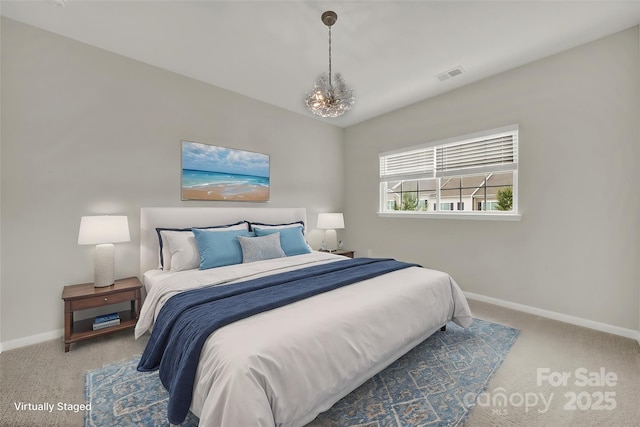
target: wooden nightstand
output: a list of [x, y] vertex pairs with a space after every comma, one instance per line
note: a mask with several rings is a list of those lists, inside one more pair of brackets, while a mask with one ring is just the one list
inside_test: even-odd
[[[344, 250], [339, 250], [333, 251], [331, 253], [338, 255], [340, 255], [351, 258], [354, 258], [354, 251]], [[325, 250], [321, 250], [321, 252], [328, 252], [330, 251]]]
[[[141, 282], [135, 277], [117, 280], [112, 286], [95, 288], [93, 283], [64, 286], [62, 296], [65, 305], [64, 314], [65, 330], [64, 334], [65, 352], [68, 352], [71, 344], [79, 341], [109, 334], [121, 330], [135, 327], [141, 309]], [[131, 310], [119, 312], [121, 324], [93, 331], [93, 318], [86, 319], [74, 322], [74, 311], [107, 306], [127, 301], [131, 301]]]

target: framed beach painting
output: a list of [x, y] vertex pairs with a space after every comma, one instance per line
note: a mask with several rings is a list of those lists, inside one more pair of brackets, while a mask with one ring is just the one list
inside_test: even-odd
[[181, 188], [182, 200], [244, 201], [255, 202], [265, 202], [270, 200], [270, 178], [269, 155], [241, 150], [187, 141], [182, 141], [182, 163]]

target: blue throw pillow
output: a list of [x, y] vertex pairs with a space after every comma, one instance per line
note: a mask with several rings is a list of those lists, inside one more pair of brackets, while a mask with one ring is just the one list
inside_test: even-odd
[[287, 256], [299, 255], [300, 254], [310, 253], [311, 251], [304, 238], [302, 226], [298, 227], [274, 228], [261, 228], [256, 226], [252, 228], [256, 236], [263, 236], [276, 233], [280, 233], [280, 240], [281, 246]]
[[192, 228], [200, 255], [200, 262], [199, 269], [201, 270], [228, 265], [239, 264], [243, 262], [242, 250], [237, 237], [242, 236], [249, 237], [254, 235], [250, 232], [245, 230], [215, 231], [215, 232], [204, 229]]

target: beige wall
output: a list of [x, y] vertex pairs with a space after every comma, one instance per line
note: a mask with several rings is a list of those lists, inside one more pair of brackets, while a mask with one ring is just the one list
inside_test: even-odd
[[[640, 180], [640, 133], [637, 120], [640, 116], [638, 26], [630, 29], [351, 127], [346, 130], [345, 159], [346, 197], [345, 201], [346, 243], [361, 254], [397, 257], [449, 272], [465, 291], [499, 299], [633, 330], [639, 326], [640, 197], [638, 187]], [[379, 218], [376, 214], [378, 206], [378, 153], [385, 151], [511, 124], [520, 124], [519, 205], [523, 216], [520, 222]]]
[[343, 201], [343, 168], [344, 131], [336, 127], [37, 29], [9, 20], [2, 19], [2, 93], [1, 224], [2, 230], [1, 311], [2, 341], [6, 342], [58, 330], [63, 326], [61, 292], [64, 285], [93, 280], [93, 248], [76, 245], [80, 216], [95, 214], [127, 214], [129, 219], [132, 242], [116, 245], [116, 276], [123, 277], [136, 275], [138, 271], [139, 208], [143, 206], [235, 206], [229, 203], [180, 202], [180, 140], [189, 140], [266, 153], [271, 156], [271, 207], [307, 207], [310, 225], [314, 225], [317, 212], [341, 210]]
[[[1, 55], [0, 236], [0, 344], [62, 329], [62, 286], [92, 280], [92, 248], [76, 245], [79, 217], [92, 214], [119, 213], [129, 216], [133, 242], [116, 246], [118, 277], [138, 274], [138, 218], [140, 206], [230, 206], [234, 204], [179, 201], [180, 140], [184, 139], [268, 153], [272, 163], [272, 199], [268, 206], [306, 206], [312, 226], [317, 212], [340, 210], [344, 207], [347, 228], [342, 232], [347, 246], [362, 255], [392, 256], [450, 272], [466, 291], [627, 328], [640, 329], [640, 198], [638, 194], [640, 147], [640, 35], [637, 27], [349, 128], [345, 131], [284, 110], [3, 18]], [[520, 202], [522, 222], [501, 222], [378, 218], [377, 152], [506, 125], [520, 124]]]
[[[1, 168], [2, 162], [1, 158], [2, 146], [1, 142], [2, 132], [2, 120], [1, 101], [0, 103], [0, 352], [3, 352], [2, 345], [2, 281], [2, 244], [1, 246], [2, 238], [2, 223], [1, 219], [2, 205], [1, 188], [2, 190], [2, 177]], [[2, 56], [0, 53], [0, 81], [1, 83], [2, 78], [1, 71]], [[0, 18], [0, 36], [1, 38], [2, 21]], [[0, 84], [0, 100], [2, 97], [2, 89]]]

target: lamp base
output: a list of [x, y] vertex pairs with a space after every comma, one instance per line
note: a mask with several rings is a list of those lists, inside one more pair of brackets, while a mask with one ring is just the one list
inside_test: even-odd
[[326, 230], [325, 235], [326, 249], [330, 252], [336, 251], [338, 247], [337, 237], [337, 233], [335, 229], [330, 229]]
[[115, 250], [113, 244], [109, 243], [105, 244], [100, 244], [95, 246], [94, 261], [94, 287], [107, 287], [114, 284], [114, 256]]

